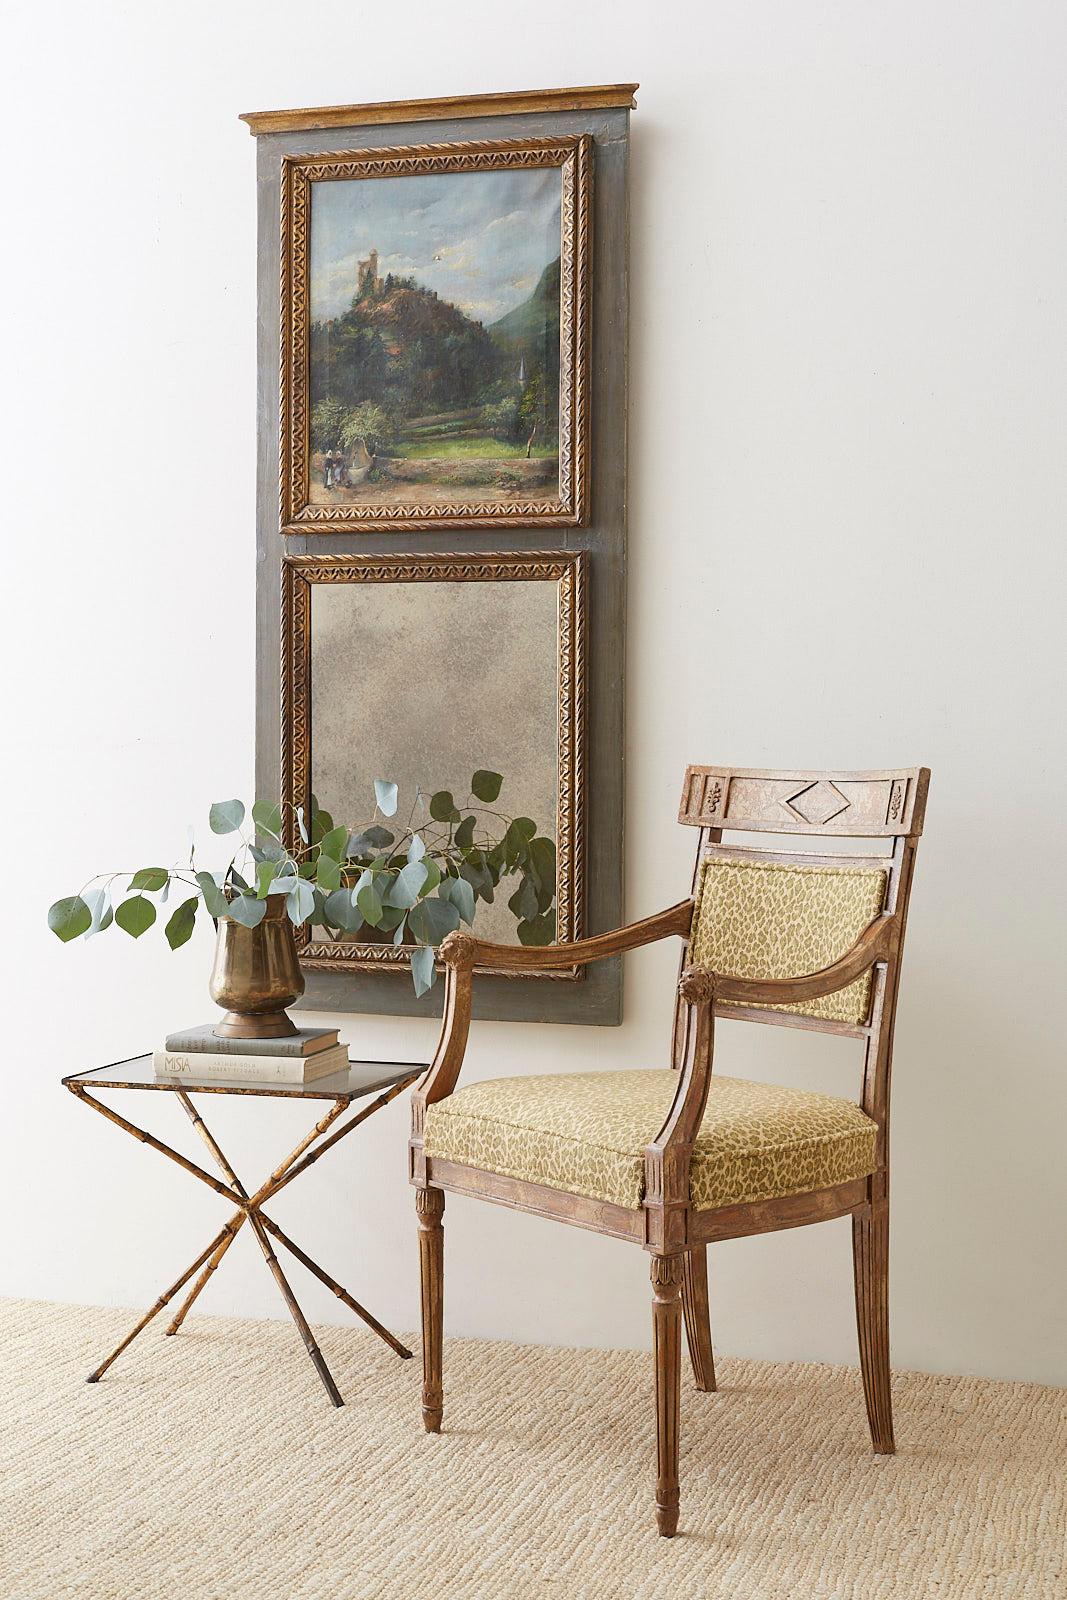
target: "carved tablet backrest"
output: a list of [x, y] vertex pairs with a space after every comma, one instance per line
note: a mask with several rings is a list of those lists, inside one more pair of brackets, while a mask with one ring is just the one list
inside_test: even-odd
[[[845, 953], [868, 924], [883, 910], [906, 913], [916, 841], [922, 831], [929, 775], [927, 768], [866, 772], [768, 771], [692, 765], [686, 772], [678, 821], [700, 829], [693, 883], [695, 905], [692, 934], [683, 961], [749, 977], [790, 977], [818, 971]], [[722, 1002], [719, 1015], [864, 1037], [887, 1066], [897, 985], [898, 956], [832, 996], [795, 1006], [751, 1007]], [[802, 848], [757, 843], [731, 842], [733, 834], [799, 836]], [[678, 1007], [673, 1054], [678, 1063], [683, 1042], [686, 1009]], [[854, 839], [877, 841], [870, 853], [856, 854]]]

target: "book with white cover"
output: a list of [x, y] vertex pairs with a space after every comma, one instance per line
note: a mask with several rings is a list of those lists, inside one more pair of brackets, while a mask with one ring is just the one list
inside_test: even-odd
[[208, 1081], [221, 1079], [242, 1082], [264, 1082], [302, 1084], [347, 1071], [349, 1066], [347, 1045], [339, 1044], [306, 1057], [258, 1056], [207, 1053], [202, 1051], [179, 1052], [159, 1049], [153, 1053], [154, 1072], [157, 1077]]

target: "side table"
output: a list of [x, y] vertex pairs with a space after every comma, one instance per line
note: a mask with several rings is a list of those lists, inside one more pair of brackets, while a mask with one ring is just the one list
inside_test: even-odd
[[[404, 1090], [427, 1069], [423, 1063], [352, 1062], [348, 1070], [304, 1085], [259, 1083], [214, 1078], [209, 1082], [155, 1077], [152, 1055], [144, 1055], [66, 1077], [61, 1082], [76, 1098], [142, 1142], [171, 1159], [237, 1207], [222, 1229], [86, 1380], [95, 1383], [154, 1317], [199, 1273], [165, 1331], [176, 1335], [188, 1312], [247, 1220], [333, 1405], [342, 1406], [343, 1399], [271, 1245], [272, 1236], [405, 1360], [413, 1353], [300, 1248], [263, 1212], [263, 1206], [337, 1143]], [[190, 1098], [195, 1094], [223, 1094], [332, 1102], [331, 1108], [258, 1188], [249, 1194]], [[220, 1180], [95, 1097], [89, 1089], [163, 1092], [176, 1096], [226, 1180]], [[383, 1091], [349, 1120], [323, 1138], [351, 1104], [378, 1091]]]

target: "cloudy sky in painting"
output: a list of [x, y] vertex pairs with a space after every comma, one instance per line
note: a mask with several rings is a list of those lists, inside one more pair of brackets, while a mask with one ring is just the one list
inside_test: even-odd
[[357, 284], [357, 262], [375, 247], [379, 252], [379, 273], [410, 276], [484, 323], [493, 322], [529, 297], [544, 268], [560, 254], [561, 175], [559, 168], [318, 182], [312, 185], [310, 266], [311, 320], [334, 317], [347, 310]]

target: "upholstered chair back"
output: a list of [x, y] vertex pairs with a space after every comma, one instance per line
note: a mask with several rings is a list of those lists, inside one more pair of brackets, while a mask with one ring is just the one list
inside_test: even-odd
[[[694, 913], [684, 963], [746, 978], [771, 980], [798, 977], [820, 971], [844, 956], [871, 922], [884, 912], [906, 911], [915, 843], [922, 830], [929, 773], [923, 768], [872, 772], [775, 772], [693, 766], [686, 773], [678, 821], [700, 829], [693, 880]], [[723, 1001], [715, 1006], [718, 1014], [795, 1027], [872, 1036], [895, 983], [895, 962], [878, 964], [839, 992], [803, 1003], [754, 1007]], [[679, 1060], [683, 1011], [676, 1013], [675, 1060]]]
[[[884, 909], [888, 879], [885, 869], [846, 866], [832, 867], [708, 856], [699, 863], [693, 922], [686, 963], [745, 978], [784, 979], [820, 971], [845, 955], [862, 932]], [[873, 977], [870, 970], [844, 990], [808, 1002], [774, 1009], [826, 1020], [857, 1024], [867, 1022]]]

